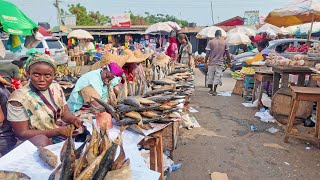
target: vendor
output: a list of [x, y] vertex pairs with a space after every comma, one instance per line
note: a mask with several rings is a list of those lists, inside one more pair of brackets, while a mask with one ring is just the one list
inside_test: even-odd
[[78, 111], [83, 105], [87, 104], [91, 104], [99, 108], [99, 103], [94, 100], [93, 97], [107, 101], [108, 99], [108, 88], [112, 87], [116, 95], [119, 91], [119, 87], [117, 86], [121, 80], [121, 77], [115, 77], [115, 75], [122, 76], [123, 70], [115, 63], [111, 63], [105, 67], [95, 70], [89, 72], [80, 77], [77, 82], [73, 90], [70, 95], [70, 97], [68, 100], [68, 106], [72, 112]]
[[261, 61], [265, 61], [269, 53], [274, 52], [271, 50], [265, 48], [268, 47], [269, 43], [267, 42], [269, 41], [263, 40], [258, 43], [258, 49], [259, 53], [258, 53], [251, 59], [244, 61], [245, 65], [250, 65], [255, 62]]
[[26, 63], [26, 69], [30, 82], [26, 85], [12, 93], [8, 101], [7, 106], [8, 113], [7, 117], [10, 122], [16, 137], [21, 140], [28, 140], [37, 146], [46, 146], [52, 143], [57, 143], [65, 140], [71, 127], [65, 125], [70, 124], [74, 124], [78, 129], [81, 125], [80, 120], [70, 112], [66, 102], [64, 94], [59, 84], [53, 81], [55, 77], [56, 67], [55, 61], [48, 55], [35, 53]]
[[9, 121], [7, 121], [7, 108], [6, 106], [8, 99], [10, 93], [9, 92], [5, 87], [2, 82], [5, 79], [1, 79], [0, 84], [0, 157], [4, 155], [13, 149], [16, 144], [17, 141], [10, 125]]

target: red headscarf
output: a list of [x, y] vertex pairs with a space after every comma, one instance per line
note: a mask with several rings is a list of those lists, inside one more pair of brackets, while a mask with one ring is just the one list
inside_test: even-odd
[[176, 39], [175, 37], [171, 37], [170, 39], [169, 37], [169, 41], [170, 43], [166, 51], [166, 54], [171, 57], [173, 57], [177, 51], [178, 50], [177, 48], [177, 44]]

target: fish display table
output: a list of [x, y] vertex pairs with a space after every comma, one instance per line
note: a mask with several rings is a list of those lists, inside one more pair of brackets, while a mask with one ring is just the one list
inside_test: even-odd
[[164, 180], [164, 171], [163, 152], [163, 147], [162, 134], [163, 130], [159, 130], [161, 131], [158, 131], [149, 135], [151, 138], [146, 139], [146, 138], [139, 143], [141, 145], [145, 146], [149, 146], [150, 150], [150, 169], [158, 172], [161, 174], [159, 180]]

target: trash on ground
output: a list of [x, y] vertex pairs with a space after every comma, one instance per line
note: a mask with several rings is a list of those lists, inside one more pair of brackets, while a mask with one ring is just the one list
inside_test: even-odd
[[266, 123], [271, 122], [273, 123], [277, 121], [276, 120], [273, 116], [270, 115], [268, 110], [264, 111], [266, 112], [256, 112], [255, 116], [258, 117], [259, 117], [262, 122], [268, 122]]
[[308, 150], [312, 149], [309, 147], [304, 148], [307, 150]]
[[250, 130], [253, 132], [257, 131], [257, 129], [256, 125], [250, 125]]
[[272, 127], [268, 129], [265, 131], [271, 132], [269, 133], [274, 134], [280, 131], [279, 130], [279, 129]]
[[211, 180], [228, 180], [228, 177], [226, 173], [214, 172], [210, 174]]
[[219, 96], [223, 96], [227, 97], [231, 96], [231, 93], [233, 92], [229, 91], [221, 91], [216, 94]]
[[304, 121], [304, 126], [307, 127], [315, 127], [315, 123], [313, 122], [312, 117], [307, 119]]
[[181, 168], [182, 164], [183, 163], [177, 163], [179, 164], [174, 164], [168, 167], [168, 171], [170, 172], [175, 171]]
[[267, 94], [263, 93], [262, 96], [261, 101], [264, 106], [270, 108], [271, 106], [272, 99], [271, 101], [271, 99]]
[[285, 164], [289, 166], [290, 164], [288, 162], [284, 162]]
[[285, 150], [287, 149], [283, 147], [278, 144], [274, 143], [264, 143], [263, 146], [266, 147], [274, 148], [281, 149], [285, 149]]
[[191, 113], [195, 113], [200, 112], [198, 111], [192, 107], [189, 107], [188, 111]]
[[242, 103], [243, 106], [248, 107], [256, 107], [258, 106], [253, 103], [249, 102], [250, 103]]
[[189, 114], [186, 114], [182, 116], [182, 120], [185, 128], [186, 127], [187, 129], [191, 129], [197, 127], [201, 127], [198, 122], [195, 118], [195, 117]]

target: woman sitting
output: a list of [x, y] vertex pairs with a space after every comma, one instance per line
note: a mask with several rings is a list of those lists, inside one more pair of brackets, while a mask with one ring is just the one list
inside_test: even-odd
[[53, 81], [55, 77], [56, 65], [54, 60], [47, 55], [36, 53], [26, 62], [26, 69], [30, 82], [21, 88], [13, 92], [8, 101], [7, 107], [8, 113], [8, 120], [10, 121], [16, 137], [22, 140], [29, 140], [37, 146], [46, 146], [52, 143], [57, 143], [63, 141], [67, 135], [71, 127], [65, 125], [72, 124], [79, 128], [81, 124], [80, 120], [70, 112], [66, 102], [64, 94], [59, 84]]
[[103, 68], [96, 70], [91, 71], [85, 74], [79, 78], [68, 100], [68, 106], [72, 112], [78, 111], [84, 105], [93, 105], [99, 107], [99, 103], [94, 100], [93, 97], [100, 99], [107, 102], [109, 93], [109, 88], [111, 88], [115, 94], [118, 94], [119, 90], [118, 84], [120, 83], [122, 77], [115, 77], [114, 73], [115, 74], [121, 76], [124, 71], [115, 63], [110, 63], [109, 65]]

